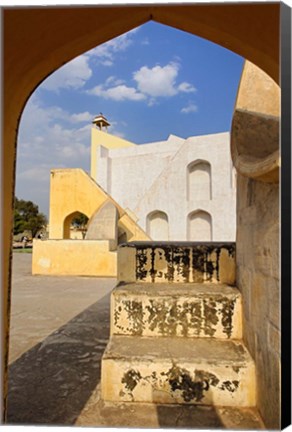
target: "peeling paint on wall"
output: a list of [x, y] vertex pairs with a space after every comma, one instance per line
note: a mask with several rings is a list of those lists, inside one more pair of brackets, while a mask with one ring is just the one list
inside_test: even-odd
[[[231, 267], [235, 265], [235, 243], [207, 243], [199, 244], [186, 242], [178, 243], [158, 242], [134, 242], [121, 245], [120, 248], [133, 247], [136, 249], [136, 280], [147, 282], [200, 282], [198, 283], [207, 282], [218, 283], [221, 279], [222, 265]], [[226, 254], [220, 258], [223, 250]], [[230, 259], [226, 264], [226, 255]], [[231, 269], [230, 274], [234, 271]]]

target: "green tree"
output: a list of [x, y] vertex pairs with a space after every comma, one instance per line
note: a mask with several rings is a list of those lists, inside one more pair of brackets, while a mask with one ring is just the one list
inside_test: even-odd
[[31, 201], [26, 201], [15, 197], [14, 214], [14, 234], [18, 234], [23, 232], [23, 231], [27, 230], [31, 232], [31, 236], [34, 238], [38, 231], [42, 228], [47, 224], [47, 219], [44, 214], [39, 212], [38, 206]]
[[75, 216], [72, 220], [72, 225], [78, 226], [77, 227], [82, 229], [86, 229], [88, 220], [88, 217], [82, 213], [78, 213], [78, 216]]

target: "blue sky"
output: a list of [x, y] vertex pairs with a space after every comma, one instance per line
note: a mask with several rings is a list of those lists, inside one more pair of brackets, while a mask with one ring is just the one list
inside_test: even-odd
[[192, 136], [221, 132], [230, 130], [232, 115], [238, 86], [244, 60], [239, 56], [215, 44], [181, 31], [152, 22], [149, 22], [78, 57], [47, 78], [37, 89], [27, 103], [21, 119], [18, 142], [16, 188], [16, 197], [34, 201], [38, 205], [41, 211], [48, 215], [49, 203], [49, 185], [50, 169], [65, 167], [71, 168], [80, 167], [89, 172], [90, 166], [90, 131], [92, 118], [101, 111], [112, 124], [108, 132], [123, 137], [138, 144], [164, 140], [171, 134], [185, 138]]

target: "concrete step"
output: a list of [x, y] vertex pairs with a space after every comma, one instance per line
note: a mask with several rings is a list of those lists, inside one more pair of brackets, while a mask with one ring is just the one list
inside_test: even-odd
[[241, 295], [237, 288], [222, 284], [163, 284], [141, 283], [131, 283], [129, 284], [120, 284], [113, 290], [111, 300], [111, 335], [154, 336], [209, 337], [224, 339], [242, 339], [242, 312]]
[[255, 406], [255, 369], [253, 361], [243, 344], [239, 341], [207, 339], [165, 338], [122, 336], [112, 336], [102, 359], [102, 368], [101, 385], [102, 397], [103, 401], [120, 402], [138, 402], [162, 404], [196, 404], [226, 406]]
[[231, 285], [235, 285], [235, 243], [229, 242], [174, 242], [136, 241], [119, 245], [118, 251], [118, 280], [122, 282], [141, 282], [164, 283], [211, 283], [223, 283]]

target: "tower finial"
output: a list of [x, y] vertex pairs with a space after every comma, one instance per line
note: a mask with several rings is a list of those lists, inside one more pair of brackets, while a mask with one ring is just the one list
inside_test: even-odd
[[108, 125], [109, 127], [110, 125], [110, 124], [101, 111], [100, 114], [94, 117], [93, 122], [92, 120], [93, 125], [94, 123], [101, 131], [104, 126], [107, 132]]

